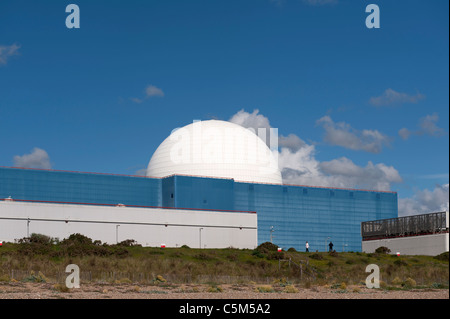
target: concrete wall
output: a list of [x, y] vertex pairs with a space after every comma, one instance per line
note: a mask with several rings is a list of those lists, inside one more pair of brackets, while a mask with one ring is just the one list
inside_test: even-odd
[[187, 245], [192, 248], [224, 248], [229, 247], [254, 249], [257, 245], [257, 215], [253, 213], [223, 212], [195, 210], [124, 207], [45, 203], [6, 201], [0, 201], [0, 241], [9, 242], [25, 237], [33, 233], [38, 233], [63, 239], [74, 233], [80, 233], [93, 239], [112, 244], [128, 239], [133, 239], [144, 246], [159, 246], [164, 243], [168, 247], [176, 247]]
[[427, 255], [434, 256], [449, 250], [449, 233], [442, 233], [439, 234], [415, 236], [373, 240], [362, 241], [362, 251], [368, 253], [372, 253], [379, 247], [383, 246], [388, 248], [391, 250], [391, 254], [395, 254], [398, 252], [402, 255]]

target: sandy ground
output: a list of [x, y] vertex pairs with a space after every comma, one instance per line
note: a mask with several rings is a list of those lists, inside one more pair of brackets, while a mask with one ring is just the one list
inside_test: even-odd
[[63, 291], [62, 286], [49, 283], [35, 283], [9, 282], [0, 284], [0, 299], [449, 299], [449, 289], [412, 289], [408, 291], [400, 290], [369, 289], [363, 286], [351, 286], [344, 289], [333, 289], [329, 287], [314, 287], [309, 289], [297, 288], [299, 292], [283, 292], [283, 287], [275, 287], [275, 292], [260, 292], [256, 290], [256, 286], [249, 285], [245, 286], [237, 285], [220, 285], [221, 292], [210, 292], [211, 286], [206, 285], [180, 284], [161, 287], [156, 285], [112, 284], [83, 284], [78, 288], [73, 288], [68, 291]]

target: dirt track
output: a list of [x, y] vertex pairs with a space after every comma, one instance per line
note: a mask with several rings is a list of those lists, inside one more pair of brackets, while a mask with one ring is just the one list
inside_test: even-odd
[[449, 289], [428, 289], [396, 290], [368, 289], [361, 286], [354, 286], [343, 289], [333, 289], [329, 287], [315, 287], [308, 289], [297, 288], [298, 291], [289, 293], [283, 292], [283, 288], [277, 288], [272, 292], [258, 292], [255, 286], [221, 285], [221, 292], [210, 292], [211, 287], [207, 285], [179, 285], [167, 287], [163, 287], [152, 285], [114, 284], [83, 284], [80, 288], [64, 291], [53, 284], [47, 283], [27, 283], [18, 282], [14, 283], [0, 283], [0, 299], [449, 299]]

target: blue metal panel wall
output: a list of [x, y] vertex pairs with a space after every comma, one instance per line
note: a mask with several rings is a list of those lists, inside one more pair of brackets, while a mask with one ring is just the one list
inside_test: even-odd
[[[184, 176], [174, 176], [174, 191], [175, 203], [174, 207], [183, 208], [211, 209], [214, 210], [234, 210], [234, 193], [233, 189], [234, 183], [232, 179], [218, 179]], [[166, 193], [163, 188], [163, 193], [166, 194]]]
[[373, 219], [397, 217], [397, 194], [366, 191], [337, 189], [291, 186], [286, 186], [258, 184], [235, 183], [235, 210], [256, 210], [258, 214], [258, 243], [270, 241], [271, 227], [274, 226], [273, 239], [274, 243], [286, 249], [292, 247], [303, 252], [304, 248], [307, 240], [310, 245], [310, 251], [323, 251], [328, 249], [327, 244], [331, 240], [334, 245], [334, 249], [338, 251], [361, 251], [361, 241], [360, 226], [361, 222]]
[[0, 168], [0, 198], [5, 198], [10, 196], [14, 199], [84, 203], [115, 204], [121, 203], [127, 205], [156, 206], [161, 206], [161, 180], [142, 177], [68, 172], [26, 169]]

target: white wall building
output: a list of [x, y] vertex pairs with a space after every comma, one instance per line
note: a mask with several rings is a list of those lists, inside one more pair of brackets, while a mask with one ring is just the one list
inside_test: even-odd
[[167, 247], [178, 247], [186, 245], [192, 248], [225, 248], [229, 247], [254, 249], [257, 245], [257, 213], [179, 209], [172, 209], [116, 206], [108, 206], [50, 203], [27, 202], [0, 200], [0, 241], [9, 242], [37, 233], [60, 239], [64, 239], [75, 233], [80, 233], [94, 240], [99, 240], [103, 243], [113, 244], [128, 239], [132, 239], [144, 246], [152, 246], [159, 247], [163, 244]]

